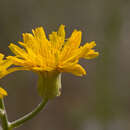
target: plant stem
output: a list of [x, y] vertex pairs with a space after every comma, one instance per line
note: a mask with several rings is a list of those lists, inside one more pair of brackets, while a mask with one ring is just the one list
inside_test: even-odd
[[12, 122], [11, 124], [10, 122], [10, 128], [14, 128], [18, 127], [24, 123], [25, 122], [31, 119], [42, 110], [48, 101], [48, 99], [43, 100], [32, 112], [31, 112], [17, 120]]
[[1, 118], [2, 126], [3, 130], [11, 130], [9, 128], [9, 124], [8, 120], [7, 115], [4, 104], [4, 100], [2, 99], [0, 99], [0, 107], [3, 111], [3, 115], [2, 113]]

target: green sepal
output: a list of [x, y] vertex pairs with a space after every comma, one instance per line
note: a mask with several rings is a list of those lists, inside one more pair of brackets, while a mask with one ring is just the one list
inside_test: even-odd
[[39, 95], [43, 97], [44, 98], [51, 99], [57, 96], [60, 96], [61, 82], [61, 73], [53, 72], [41, 72], [43, 73], [39, 73], [38, 82], [38, 89]]

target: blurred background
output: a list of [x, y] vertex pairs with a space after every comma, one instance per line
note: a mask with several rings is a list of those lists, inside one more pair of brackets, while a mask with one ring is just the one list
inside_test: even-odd
[[[50, 101], [44, 110], [34, 118], [21, 127], [17, 128], [17, 130], [130, 130], [130, 91], [129, 80], [130, 68], [129, 70], [130, 62], [128, 57], [130, 54], [130, 14], [129, 16], [130, 8], [130, 0], [0, 0], [0, 52], [6, 55], [12, 54], [8, 47], [9, 43], [11, 42], [15, 43], [22, 40], [21, 34], [24, 32], [31, 32], [31, 29], [40, 26], [44, 26], [46, 33], [51, 33], [52, 30], [57, 30], [60, 24], [65, 24], [66, 26], [67, 37], [72, 33], [73, 29], [79, 29], [83, 31], [82, 45], [87, 41], [89, 42], [95, 40], [97, 44], [96, 49], [100, 52], [100, 56], [97, 58], [89, 61], [81, 60], [81, 64], [84, 66], [88, 73], [88, 75], [81, 77], [77, 77], [70, 74], [63, 74], [62, 79], [62, 95]], [[37, 93], [37, 76], [31, 72], [22, 71], [20, 72], [16, 72], [0, 80], [0, 84], [8, 91], [8, 97], [5, 98], [5, 102], [8, 114], [9, 120], [12, 121], [31, 111], [41, 100]]]

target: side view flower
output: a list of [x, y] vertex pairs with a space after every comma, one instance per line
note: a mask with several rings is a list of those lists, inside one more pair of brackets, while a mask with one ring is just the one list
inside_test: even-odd
[[70, 37], [70, 38], [65, 39], [65, 34], [64, 25], [60, 25], [58, 32], [52, 32], [49, 36], [49, 41], [46, 37], [43, 27], [36, 28], [35, 30], [32, 30], [33, 34], [28, 33], [24, 33], [23, 36], [23, 42], [17, 42], [24, 48], [21, 48], [16, 45], [12, 43], [8, 46], [11, 50], [15, 55], [16, 56], [9, 56], [8, 59], [11, 59], [15, 65], [24, 67], [25, 70], [31, 70], [37, 72], [50, 72], [54, 71], [61, 72], [68, 72], [73, 74], [77, 76], [81, 76], [86, 74], [86, 72], [78, 63], [80, 58], [91, 59], [96, 57], [99, 53], [94, 51], [93, 49], [96, 45], [94, 41], [89, 43], [87, 43], [83, 46], [80, 46], [81, 40], [81, 31], [74, 30], [74, 31]]
[[32, 71], [38, 74], [38, 90], [39, 94], [42, 98], [42, 100], [40, 104], [31, 112], [20, 118], [12, 122], [8, 121], [8, 117], [5, 109], [3, 97], [8, 95], [7, 94], [7, 93], [4, 89], [0, 88], [0, 114], [1, 122], [3, 130], [13, 130], [13, 128], [16, 128], [25, 123], [26, 121], [31, 119], [41, 111], [45, 106], [48, 101], [49, 100], [55, 97], [60, 95], [61, 83], [61, 76], [62, 72], [67, 72], [77, 76], [81, 76], [86, 75], [86, 72], [84, 68], [79, 64], [79, 60], [82, 58], [87, 60], [92, 59], [98, 56], [100, 54], [93, 49], [96, 45], [97, 44], [93, 41], [89, 43], [85, 43], [82, 47], [80, 44], [82, 35], [81, 31], [75, 30], [73, 32], [69, 38], [65, 38], [65, 26], [61, 24], [57, 32], [53, 32], [48, 36], [49, 38], [46, 37], [43, 27], [39, 27], [33, 30], [32, 29], [32, 34], [30, 33], [24, 33], [23, 36], [23, 42], [18, 42], [19, 46], [12, 43], [9, 46], [10, 50], [12, 51], [14, 55], [12, 56], [8, 56], [4, 59], [4, 55], [0, 53], [0, 78], [1, 78], [11, 73], [19, 70], [23, 70]]
[[[56, 81], [55, 79], [59, 80], [60, 76], [59, 78], [61, 72], [68, 72], [73, 74], [77, 76], [82, 76], [86, 74], [86, 72], [84, 68], [79, 64], [79, 60], [80, 58], [89, 59], [87, 60], [92, 59], [98, 56], [100, 54], [93, 49], [96, 45], [97, 44], [93, 41], [82, 46], [80, 46], [81, 40], [81, 35], [82, 35], [81, 31], [76, 30], [75, 29], [70, 37], [71, 38], [65, 38], [65, 26], [61, 25], [58, 30], [57, 32], [53, 32], [49, 34], [49, 38], [48, 40], [46, 36], [43, 27], [39, 27], [34, 30], [32, 30], [33, 34], [28, 33], [24, 33], [23, 36], [23, 42], [18, 42], [21, 47], [18, 46], [12, 43], [8, 46], [14, 54], [14, 56], [8, 56], [7, 59], [12, 61], [15, 66], [16, 64], [16, 67], [12, 68], [15, 70], [13, 71], [20, 70], [30, 70], [36, 72], [40, 75], [40, 79], [42, 79], [43, 81], [40, 80], [39, 84], [41, 85], [43, 82], [44, 86], [39, 88], [41, 95], [44, 97], [52, 98], [61, 94], [59, 92], [60, 86], [61, 85], [57, 86], [58, 82], [54, 82]], [[52, 82], [51, 86], [46, 88], [46, 84], [50, 84], [48, 83]], [[50, 93], [53, 92], [52, 94]]]

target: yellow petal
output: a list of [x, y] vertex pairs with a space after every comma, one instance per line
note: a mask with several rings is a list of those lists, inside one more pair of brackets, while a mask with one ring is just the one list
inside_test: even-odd
[[82, 53], [85, 54], [91, 49], [95, 47], [96, 45], [95, 41], [91, 41], [93, 42], [87, 43], [79, 48], [82, 49]]
[[23, 70], [31, 70], [26, 67], [13, 67], [6, 70], [4, 69], [1, 70], [1, 67], [0, 70], [0, 79], [9, 74], [16, 71]]
[[71, 36], [67, 41], [65, 45], [65, 47], [67, 46], [71, 47], [72, 50], [74, 47], [74, 49], [79, 47], [80, 43], [81, 43], [81, 39], [82, 33], [81, 31], [74, 30]]
[[0, 78], [1, 78], [8, 74], [7, 69], [13, 64], [11, 60], [7, 59], [3, 60], [0, 62]]
[[83, 46], [86, 46], [86, 48], [90, 48], [91, 49], [95, 47], [96, 45], [95, 41], [91, 41], [93, 42], [87, 43]]
[[49, 39], [54, 45], [54, 42], [57, 42], [59, 38], [57, 34], [57, 32], [51, 32], [53, 33], [49, 34]]
[[2, 71], [0, 67], [0, 79], [7, 75], [8, 75], [8, 71], [4, 69]]
[[16, 45], [12, 43], [9, 45], [9, 47], [14, 54], [19, 57], [23, 58], [27, 58], [27, 52], [26, 54], [25, 50], [22, 49]]
[[60, 39], [62, 38], [58, 36], [57, 33], [58, 32], [51, 32], [53, 33], [49, 34], [49, 38], [50, 44], [49, 43], [50, 47], [48, 45], [49, 49], [48, 47], [49, 50], [46, 51], [50, 52], [48, 51], [52, 52], [50, 54], [54, 56], [55, 54], [57, 58], [58, 57], [58, 53], [60, 53], [60, 51], [64, 42], [63, 43], [63, 39]]
[[4, 56], [4, 54], [0, 53], [0, 61], [3, 60]]
[[12, 65], [13, 63], [11, 60], [7, 59], [5, 61], [4, 59], [0, 65], [0, 68], [6, 69]]
[[25, 65], [26, 60], [21, 59], [16, 57], [17, 56], [8, 56], [7, 59], [11, 61], [13, 61], [11, 62], [15, 65]]
[[49, 39], [51, 43], [56, 50], [59, 54], [58, 50], [59, 52], [61, 50], [63, 45], [64, 45], [65, 35], [65, 29], [64, 31], [65, 26], [63, 25], [62, 24], [59, 28], [58, 32], [53, 32], [50, 34], [49, 35]]
[[68, 67], [67, 65], [62, 67], [61, 71], [62, 70], [64, 72], [69, 72], [77, 76], [81, 76], [86, 75], [86, 71], [85, 70], [82, 66], [78, 64], [75, 64], [71, 66], [69, 65]]
[[4, 89], [0, 87], [0, 98], [4, 98], [3, 97], [8, 95], [6, 91], [5, 89], [4, 91]]
[[64, 25], [60, 25], [59, 29], [57, 35], [58, 33], [58, 37], [59, 36], [63, 39], [65, 39], [65, 26]]
[[[49, 40], [52, 41], [56, 41], [60, 39], [61, 41], [61, 38], [64, 43], [65, 35], [65, 28], [64, 30], [65, 26], [64, 25], [60, 25], [58, 32], [53, 32], [50, 34], [49, 35]], [[62, 44], [63, 44], [63, 43], [62, 42]]]
[[33, 35], [29, 33], [24, 33], [23, 36], [23, 42], [19, 42], [19, 44], [23, 46], [25, 49], [26, 47], [26, 49], [28, 53], [29, 49], [31, 49], [35, 51], [36, 53], [37, 51], [38, 46], [39, 48], [39, 44], [37, 44], [37, 42]]
[[13, 67], [8, 69], [8, 74], [12, 73], [13, 72], [21, 70], [30, 70], [26, 67]]
[[42, 39], [40, 40], [46, 39], [46, 35], [44, 30], [43, 27], [39, 27], [34, 30], [32, 30], [33, 34], [36, 39]]
[[79, 49], [80, 51], [80, 57], [82, 58], [89, 59], [96, 58], [94, 57], [98, 56], [98, 52], [95, 52], [92, 48], [96, 46], [96, 45], [95, 41], [91, 41], [93, 42], [87, 43], [83, 46], [82, 45]]
[[94, 50], [91, 50], [87, 53], [88, 54], [83, 57], [86, 59], [91, 59], [96, 58], [99, 54], [99, 52], [95, 52]]
[[0, 87], [0, 94], [4, 96], [8, 96], [7, 95], [6, 89], [5, 91], [4, 89]]
[[73, 55], [78, 48], [79, 48], [81, 40], [81, 31], [79, 31], [75, 30], [72, 34], [71, 36], [66, 42], [62, 50], [60, 57], [61, 60], [63, 61], [71, 57], [73, 57]]
[[34, 38], [32, 34], [28, 33], [24, 33], [22, 34], [23, 38], [23, 42], [27, 44], [30, 43], [28, 44], [32, 44], [32, 41], [34, 41]]

